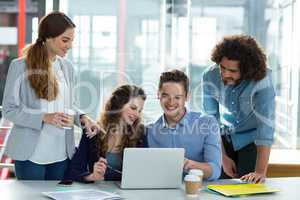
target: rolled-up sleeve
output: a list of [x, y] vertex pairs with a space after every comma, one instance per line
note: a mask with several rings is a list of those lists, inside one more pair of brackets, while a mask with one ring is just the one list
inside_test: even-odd
[[258, 86], [257, 91], [254, 98], [254, 103], [255, 107], [254, 110], [254, 114], [255, 114], [258, 126], [257, 127], [257, 135], [255, 140], [255, 144], [261, 146], [270, 146], [273, 144], [274, 140], [274, 132], [275, 98], [275, 90], [274, 90], [270, 76], [267, 76]]

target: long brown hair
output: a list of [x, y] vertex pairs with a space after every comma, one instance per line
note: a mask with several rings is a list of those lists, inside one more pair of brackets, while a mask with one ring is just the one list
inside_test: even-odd
[[38, 33], [38, 38], [35, 43], [31, 44], [24, 49], [23, 52], [25, 56], [25, 60], [27, 67], [27, 73], [29, 82], [35, 93], [38, 98], [49, 100], [47, 101], [55, 100], [57, 96], [59, 91], [58, 86], [58, 82], [51, 65], [51, 61], [50, 61], [47, 48], [45, 44], [47, 38], [54, 38], [60, 35], [65, 32], [69, 28], [75, 28], [75, 24], [63, 13], [55, 11], [47, 15], [42, 18], [39, 24]]
[[123, 85], [117, 88], [116, 88], [105, 104], [104, 109], [99, 120], [98, 119], [98, 124], [105, 130], [96, 136], [98, 136], [97, 143], [97, 151], [99, 156], [105, 156], [108, 149], [108, 139], [111, 134], [116, 131], [121, 131], [120, 135], [123, 134], [121, 145], [117, 147], [119, 148], [122, 154], [125, 147], [136, 147], [140, 141], [144, 132], [144, 128], [139, 119], [135, 121], [133, 125], [129, 126], [119, 122], [121, 121], [122, 110], [125, 104], [127, 104], [130, 100], [130, 99], [138, 97], [146, 101], [146, 95], [143, 89], [134, 85]]

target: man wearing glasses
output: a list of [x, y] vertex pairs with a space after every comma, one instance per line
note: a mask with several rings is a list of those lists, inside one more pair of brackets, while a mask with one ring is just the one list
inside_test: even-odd
[[263, 182], [266, 176], [267, 169], [271, 146], [273, 142], [274, 132], [274, 121], [275, 93], [271, 78], [271, 70], [266, 67], [266, 56], [261, 48], [254, 38], [244, 35], [234, 35], [226, 37], [214, 47], [212, 54], [211, 60], [217, 64], [206, 69], [203, 75], [203, 105], [204, 111], [215, 116], [218, 120], [220, 124], [220, 131], [222, 138], [222, 158], [223, 168], [221, 178], [240, 178], [243, 180], [253, 182]]

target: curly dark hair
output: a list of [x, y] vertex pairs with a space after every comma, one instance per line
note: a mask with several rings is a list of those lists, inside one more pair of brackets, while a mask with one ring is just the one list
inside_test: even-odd
[[263, 79], [266, 75], [266, 71], [267, 65], [266, 63], [267, 59], [265, 54], [263, 50], [253, 37], [246, 35], [230, 35], [232, 36], [227, 36], [222, 39], [214, 48], [212, 52], [211, 59], [214, 62], [218, 64], [220, 63], [223, 57], [227, 57], [230, 60], [235, 60], [239, 61], [239, 65], [240, 69], [241, 77], [242, 80], [253, 80], [257, 81]]
[[189, 90], [189, 80], [186, 74], [182, 71], [175, 69], [170, 71], [164, 72], [162, 73], [160, 77], [159, 84], [159, 90], [161, 90], [164, 83], [168, 82], [181, 83], [185, 91], [186, 95], [188, 94]]
[[122, 131], [123, 137], [121, 143], [118, 147], [122, 154], [125, 147], [134, 147], [138, 146], [141, 141], [144, 131], [144, 127], [142, 123], [141, 125], [140, 119], [136, 120], [131, 126], [120, 123], [122, 112], [123, 106], [131, 100], [129, 99], [138, 97], [146, 101], [146, 95], [143, 89], [134, 85], [122, 85], [115, 89], [105, 104], [104, 109], [99, 120], [97, 122], [103, 129], [97, 136], [96, 148], [93, 150], [96, 150], [99, 157], [103, 157], [106, 153], [108, 148], [108, 141], [109, 135], [117, 131]]

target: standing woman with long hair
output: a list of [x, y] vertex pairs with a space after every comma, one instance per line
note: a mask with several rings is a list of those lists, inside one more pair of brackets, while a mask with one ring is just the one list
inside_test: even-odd
[[78, 148], [70, 163], [69, 167], [65, 175], [65, 180], [69, 180], [83, 182], [92, 182], [102, 180], [120, 180], [122, 167], [123, 153], [124, 149], [128, 147], [140, 147], [147, 143], [144, 140], [144, 127], [141, 121], [141, 115], [146, 97], [145, 93], [143, 89], [134, 85], [124, 85], [115, 89], [105, 104], [104, 109], [98, 123], [103, 129], [96, 136], [91, 139], [88, 139], [85, 134], [83, 134]]
[[[73, 68], [70, 62], [63, 58], [71, 47], [73, 42], [75, 26], [71, 19], [64, 14], [56, 11], [49, 14], [40, 20], [38, 32], [38, 40], [24, 49], [24, 57], [14, 60], [10, 65], [5, 88], [3, 103], [3, 114], [5, 118], [14, 123], [6, 145], [5, 153], [14, 160], [15, 166], [16, 177], [21, 180], [58, 180], [62, 178], [69, 161], [72, 157], [75, 149], [74, 134], [74, 123], [79, 126], [83, 125], [88, 129], [87, 133], [90, 137], [97, 132], [98, 127], [91, 119], [76, 108], [75, 101], [72, 95], [75, 82], [75, 77]], [[64, 128], [69, 126], [69, 130]]]

